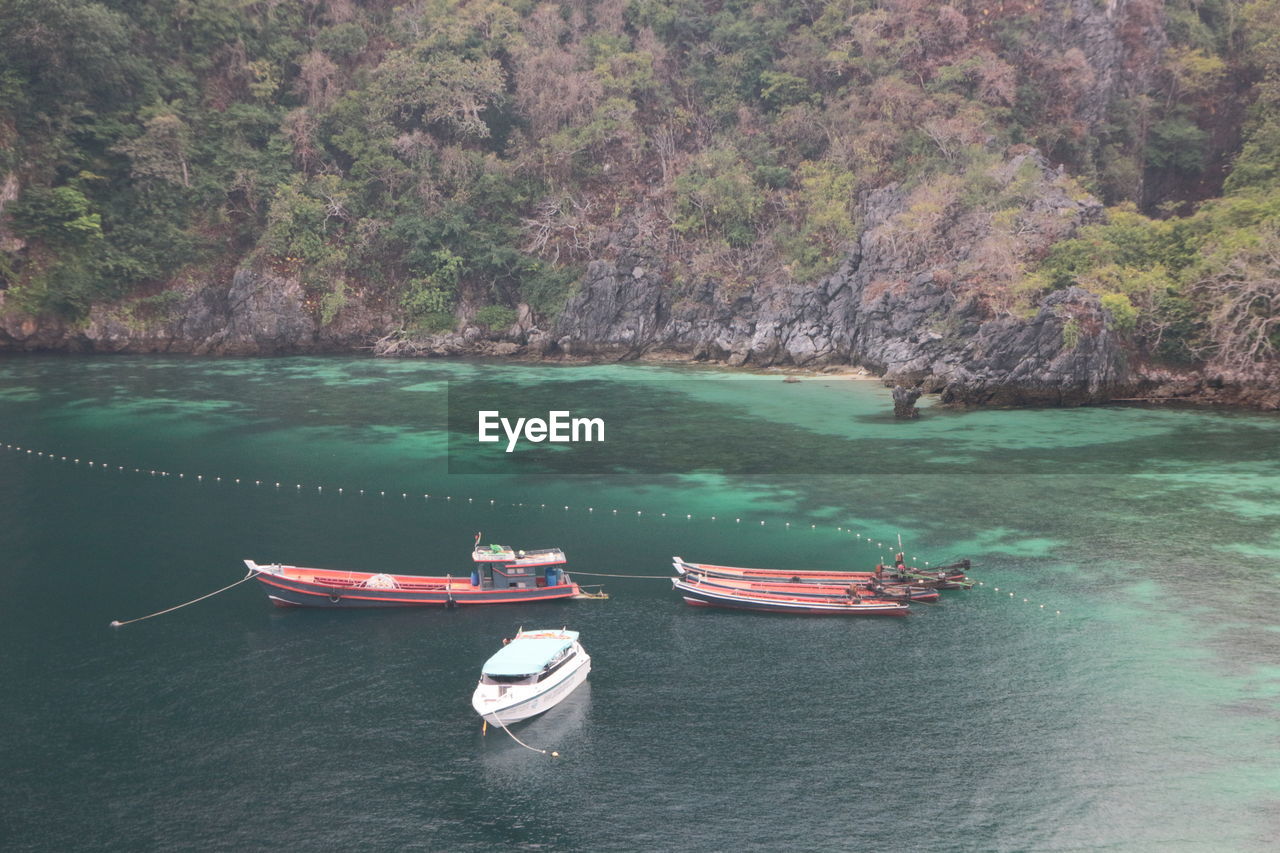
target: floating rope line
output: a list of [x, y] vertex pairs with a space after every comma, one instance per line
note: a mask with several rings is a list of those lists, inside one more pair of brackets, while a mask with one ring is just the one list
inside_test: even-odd
[[[137, 467], [129, 468], [125, 466], [66, 457], [11, 444], [4, 444], [4, 449], [22, 453], [44, 456], [54, 461], [61, 460], [78, 465], [85, 461], [89, 467], [106, 471], [129, 472], [164, 478], [188, 479], [188, 475], [183, 473]], [[282, 482], [218, 475], [192, 474], [189, 478], [203, 485], [207, 481], [216, 484], [252, 485], [259, 488], [265, 484], [278, 489], [288, 484]], [[501, 502], [491, 499], [457, 496], [461, 500], [471, 503], [486, 501], [491, 508], [522, 508], [527, 506], [532, 508], [547, 509], [547, 503]], [[807, 528], [813, 532], [833, 530], [838, 533], [853, 536], [859, 541], [876, 542], [870, 537], [863, 537], [853, 530], [842, 525], [820, 525], [811, 522]], [[690, 512], [683, 516], [686, 521], [728, 521], [715, 515], [696, 517]], [[356, 493], [361, 496], [371, 495], [376, 491], [378, 497], [386, 497], [389, 492], [393, 495], [395, 490], [357, 489]], [[451, 502], [455, 496], [423, 493], [421, 498], [425, 501], [442, 498], [447, 502]], [[669, 518], [679, 521], [679, 513], [656, 513], [650, 512], [649, 517]], [[328, 494], [347, 495], [351, 490], [343, 488], [330, 485]], [[787, 530], [806, 527], [802, 522], [785, 522], [782, 526]], [[302, 492], [305, 488], [309, 494], [313, 486], [306, 484], [294, 483], [295, 492]], [[325, 486], [315, 485], [315, 493], [322, 496], [326, 493]], [[644, 518], [646, 510], [633, 510], [636, 518]], [[749, 524], [756, 520], [761, 527], [769, 523], [765, 520], [744, 519]], [[575, 508], [568, 505], [561, 505], [560, 509], [567, 512]], [[596, 507], [591, 506], [584, 508], [588, 514], [593, 514]], [[407, 499], [411, 493], [402, 490], [401, 499]], [[735, 517], [733, 522], [740, 524], [744, 522], [743, 517]], [[620, 509], [611, 509], [612, 515], [619, 515]], [[918, 557], [912, 556], [911, 561], [919, 562]], [[883, 548], [883, 542], [877, 542], [877, 547]], [[925, 561], [923, 565], [929, 565], [929, 561]], [[628, 513], [632, 510], [622, 510]]]
[[114, 620], [108, 624], [112, 627], [120, 627], [157, 616], [169, 613], [204, 600], [226, 591], [253, 578], [258, 573], [250, 569], [245, 577], [231, 584], [187, 602], [147, 615], [124, 621]]
[[[550, 751], [533, 747], [523, 742], [498, 718], [495, 718], [495, 724], [503, 730], [519, 745], [529, 750], [545, 755], [549, 755], [554, 758], [560, 757], [558, 751]], [[488, 722], [486, 719], [482, 732], [482, 736], [487, 730]]]
[[[87, 465], [90, 469], [113, 473], [119, 472], [196, 482], [202, 485], [207, 484], [263, 487], [264, 480], [219, 475], [191, 474], [139, 467], [116, 465], [100, 461], [68, 456], [7, 443], [3, 449], [30, 456], [65, 462], [75, 465]], [[810, 532], [833, 532], [853, 537], [857, 542], [871, 545], [880, 550], [881, 562], [889, 564], [889, 554], [883, 550], [886, 542], [893, 544], [890, 537], [873, 538], [844, 525], [834, 525], [810, 523], [806, 526]], [[306, 493], [321, 496], [335, 496], [344, 497], [352, 495], [386, 497], [389, 493], [394, 496], [396, 490], [356, 489], [317, 485], [313, 487], [307, 484], [294, 483], [295, 493]], [[460, 502], [464, 500], [469, 504], [479, 502], [493, 509], [517, 508], [548, 509], [547, 503], [508, 502], [491, 499], [457, 496]], [[681, 520], [679, 513], [658, 512], [620, 508], [614, 508], [608, 511], [612, 516], [631, 515], [638, 520], [654, 519]], [[667, 580], [671, 576], [628, 575], [575, 571], [571, 574], [606, 577]], [[685, 513], [683, 520], [688, 521], [729, 523], [729, 518], [715, 515], [701, 516]], [[806, 525], [802, 522], [781, 522], [774, 519], [773, 529], [779, 527], [788, 532], [805, 529]], [[770, 529], [766, 521], [735, 516], [731, 518], [734, 524], [746, 524]], [[427, 493], [421, 493], [421, 499], [426, 502], [443, 500], [451, 504], [455, 496]], [[550, 507], [566, 513], [574, 509], [583, 510], [594, 518], [595, 506], [573, 507], [568, 504]], [[288, 484], [271, 480], [265, 483], [278, 489]], [[407, 500], [412, 493], [400, 490], [401, 500]], [[908, 561], [920, 566], [921, 560], [914, 555]], [[113, 626], [141, 620], [136, 619], [120, 623], [112, 622]], [[925, 560], [922, 565], [929, 568], [931, 561]], [[1062, 615], [1062, 610], [1054, 610], [1055, 615]], [[1039, 609], [1047, 609], [1046, 605], [1039, 603]], [[983, 582], [970, 582], [983, 587]], [[1025, 603], [1036, 604], [1030, 600], [1024, 599]], [[152, 616], [170, 611], [162, 611]], [[602, 514], [607, 511], [601, 507]], [[242, 583], [247, 577], [236, 583]]]

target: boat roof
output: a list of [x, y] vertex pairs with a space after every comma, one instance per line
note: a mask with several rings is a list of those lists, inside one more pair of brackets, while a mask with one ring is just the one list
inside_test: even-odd
[[531, 549], [515, 549], [508, 546], [498, 545], [486, 545], [476, 547], [473, 551], [473, 562], [498, 562], [519, 564], [528, 563], [541, 565], [549, 563], [561, 563], [566, 562], [563, 551], [559, 548]]
[[512, 676], [529, 675], [539, 672], [553, 659], [577, 640], [578, 632], [565, 630], [523, 631], [513, 640], [488, 659], [483, 666], [482, 674], [492, 676]]

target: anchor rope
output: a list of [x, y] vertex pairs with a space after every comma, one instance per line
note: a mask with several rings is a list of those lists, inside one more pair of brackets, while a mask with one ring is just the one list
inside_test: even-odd
[[516, 743], [525, 748], [532, 751], [553, 757], [559, 757], [558, 751], [550, 751], [533, 747], [525, 743], [521, 740], [495, 715], [495, 724], [507, 733]]
[[110, 627], [120, 627], [169, 613], [212, 597], [228, 590], [253, 578], [257, 573], [251, 569], [245, 577], [231, 584], [187, 602], [147, 615], [124, 621], [114, 620], [110, 623]]

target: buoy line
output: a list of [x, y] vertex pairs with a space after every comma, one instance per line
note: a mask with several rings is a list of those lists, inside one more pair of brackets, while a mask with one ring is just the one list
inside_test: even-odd
[[[364, 489], [293, 483], [266, 478], [239, 477], [170, 471], [162, 469], [121, 465], [85, 458], [66, 456], [7, 443], [2, 448], [21, 454], [79, 465], [86, 465], [89, 469], [112, 473], [130, 473], [165, 479], [188, 481], [203, 485], [251, 486], [258, 488], [290, 489], [296, 493], [307, 493], [331, 496], [396, 497], [396, 489]], [[873, 543], [886, 555], [885, 546], [892, 538], [864, 536], [847, 526], [797, 522], [715, 515], [699, 516], [689, 513], [675, 513], [600, 507], [560, 505], [535, 502], [511, 502], [487, 498], [421, 493], [421, 499], [426, 502], [442, 500], [447, 503], [486, 504], [492, 508], [560, 509], [565, 512], [576, 510], [592, 515], [596, 513], [633, 516], [639, 519], [654, 518], [691, 521], [732, 523], [764, 527], [771, 525], [790, 531], [807, 529], [813, 532], [835, 532], [856, 537], [859, 542]], [[398, 494], [401, 499], [418, 498], [418, 493], [401, 489]], [[910, 561], [920, 563], [918, 556], [912, 556]]]
[[187, 602], [137, 618], [122, 621], [114, 620], [110, 623], [110, 627], [120, 627], [157, 616], [166, 614], [215, 596], [251, 579], [258, 573], [251, 569], [244, 577], [231, 584]]
[[[270, 487], [278, 490], [293, 486], [292, 492], [334, 496], [394, 497], [397, 490], [375, 489], [348, 489], [340, 487], [312, 485], [258, 478], [197, 474], [189, 475], [185, 472], [175, 472], [159, 469], [113, 464], [54, 453], [7, 443], [3, 449], [29, 456], [87, 466], [91, 469], [114, 473], [128, 473], [207, 484], [239, 486]], [[722, 522], [728, 524], [730, 517], [735, 525], [744, 523], [744, 516], [696, 516], [691, 513], [646, 512], [642, 510], [607, 509], [587, 506], [585, 512], [594, 518], [598, 508], [601, 514], [633, 516], [638, 519], [664, 519], [706, 522]], [[434, 500], [449, 503], [487, 504], [491, 508], [526, 508], [542, 510], [558, 508], [565, 512], [575, 510], [582, 511], [583, 507], [530, 502], [513, 502], [471, 497], [422, 493], [421, 498], [427, 502]], [[852, 536], [859, 542], [872, 543], [881, 550], [881, 562], [887, 562], [886, 542], [892, 547], [892, 539], [888, 537], [872, 538], [843, 525], [820, 525], [811, 522], [807, 526], [811, 532], [834, 532]], [[577, 571], [580, 575], [646, 579], [669, 579], [670, 576], [617, 575]], [[773, 528], [782, 527], [785, 532], [806, 529], [802, 522], [779, 522], [774, 518]], [[767, 520], [746, 518], [745, 523], [750, 526], [767, 527]], [[409, 491], [400, 490], [400, 498], [405, 501], [411, 496]], [[920, 564], [919, 556], [911, 556], [910, 562]], [[124, 625], [139, 619], [113, 624]], [[976, 586], [986, 586], [983, 582], [975, 581]], [[930, 561], [923, 561], [925, 567], [931, 566]], [[1055, 615], [1062, 615], [1062, 610], [1055, 610]], [[1040, 609], [1047, 609], [1045, 604], [1039, 604]], [[235, 583], [243, 583], [247, 577]], [[1037, 603], [1024, 599], [1025, 603]]]

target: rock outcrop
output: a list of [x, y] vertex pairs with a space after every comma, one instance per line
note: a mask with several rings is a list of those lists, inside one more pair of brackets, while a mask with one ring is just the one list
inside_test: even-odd
[[229, 282], [205, 284], [188, 281], [158, 295], [93, 307], [84, 323], [70, 325], [55, 317], [34, 318], [14, 311], [6, 311], [0, 297], [0, 349], [30, 350], [59, 349], [87, 352], [133, 352], [250, 355], [347, 351], [368, 346], [395, 321], [389, 312], [372, 309], [356, 294], [350, 294], [330, 324], [322, 324], [317, 310], [298, 278], [245, 266], [235, 271]]
[[1098, 298], [1077, 288], [1049, 295], [1032, 318], [1017, 317], [1003, 301], [1026, 260], [1102, 214], [1101, 204], [1079, 190], [1033, 151], [1024, 151], [988, 171], [996, 206], [965, 207], [963, 179], [942, 186], [888, 187], [870, 193], [861, 205], [862, 237], [837, 271], [816, 286], [758, 287], [745, 292], [729, 291], [708, 280], [678, 289], [665, 282], [659, 261], [620, 234], [615, 261], [595, 261], [552, 334], [568, 352], [608, 358], [633, 358], [650, 350], [670, 351], [731, 364], [815, 366], [830, 363], [860, 363], [896, 381], [942, 392], [946, 400], [980, 403], [1080, 403], [1103, 400], [1130, 387], [1122, 341], [1109, 330]]
[[984, 404], [1079, 404], [1127, 394], [1133, 383], [1123, 341], [1112, 331], [1098, 298], [1076, 287], [1050, 294], [1026, 317], [1008, 294], [1030, 263], [1081, 225], [1101, 217], [1102, 206], [1032, 150], [1025, 149], [970, 174], [942, 177], [915, 187], [891, 185], [869, 193], [860, 203], [861, 236], [834, 273], [816, 284], [777, 283], [735, 288], [707, 278], [675, 285], [664, 261], [635, 231], [620, 231], [605, 255], [589, 263], [578, 291], [555, 323], [541, 325], [524, 305], [510, 329], [492, 331], [463, 323], [460, 332], [421, 338], [395, 334], [402, 321], [391, 308], [375, 308], [351, 292], [330, 323], [322, 323], [319, 309], [297, 278], [265, 269], [241, 268], [226, 283], [187, 283], [157, 296], [92, 310], [86, 323], [71, 329], [56, 320], [37, 320], [0, 309], [0, 349], [262, 354], [348, 351], [377, 344], [378, 353], [393, 355], [497, 355], [630, 359], [657, 353], [750, 366], [858, 364], [885, 375], [886, 381], [943, 393], [943, 400]]

